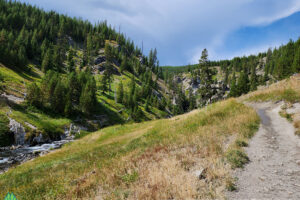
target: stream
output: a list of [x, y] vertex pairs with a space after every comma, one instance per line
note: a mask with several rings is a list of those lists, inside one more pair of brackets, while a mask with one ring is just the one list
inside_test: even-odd
[[67, 139], [65, 140], [55, 141], [51, 143], [34, 146], [21, 146], [13, 147], [15, 146], [10, 147], [0, 148], [0, 174], [4, 173], [5, 172], [10, 168], [16, 166], [41, 155], [43, 155], [49, 153], [49, 152], [62, 147], [62, 145], [70, 142], [74, 140], [70, 139]]

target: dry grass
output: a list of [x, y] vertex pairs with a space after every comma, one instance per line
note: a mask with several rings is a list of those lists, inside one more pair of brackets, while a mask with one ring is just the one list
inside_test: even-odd
[[300, 86], [299, 88], [300, 82], [300, 74], [298, 74], [293, 76], [288, 79], [283, 80], [269, 86], [270, 87], [263, 88], [254, 92], [250, 93], [239, 98], [240, 100], [245, 101], [261, 101], [259, 102], [266, 101], [270, 101], [268, 100], [274, 101], [278, 101], [283, 100], [290, 103], [294, 103], [300, 100]]
[[296, 120], [294, 123], [294, 127], [296, 128], [296, 132], [295, 133], [296, 135], [300, 135], [300, 120]]
[[[12, 191], [21, 199], [93, 199], [96, 195], [96, 199], [174, 199], [224, 199], [224, 190], [231, 181], [230, 172], [231, 167], [226, 161], [226, 152], [232, 149], [240, 149], [234, 142], [235, 138], [241, 138], [245, 140], [254, 133], [260, 120], [254, 111], [232, 99], [225, 101], [214, 104], [205, 109], [195, 111], [186, 115], [178, 116], [180, 120], [168, 119], [154, 121], [137, 124], [113, 126], [92, 134], [65, 146], [57, 151], [29, 162], [10, 170], [5, 174], [0, 176], [0, 200], [7, 192]], [[201, 181], [195, 174], [195, 170], [205, 169], [205, 177]]]

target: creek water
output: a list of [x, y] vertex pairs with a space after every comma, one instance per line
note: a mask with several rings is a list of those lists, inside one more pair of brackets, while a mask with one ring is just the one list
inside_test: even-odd
[[12, 147], [0, 148], [0, 174], [4, 173], [5, 172], [10, 168], [14, 166], [16, 166], [27, 161], [39, 156], [39, 155], [43, 155], [47, 153], [56, 149], [61, 148], [62, 145], [70, 142], [74, 140], [69, 139], [71, 140], [65, 140], [55, 141], [51, 143], [34, 146], [26, 146]]

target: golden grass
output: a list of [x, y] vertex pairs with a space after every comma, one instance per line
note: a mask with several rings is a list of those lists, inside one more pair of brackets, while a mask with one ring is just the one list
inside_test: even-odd
[[243, 96], [239, 98], [240, 100], [245, 101], [261, 101], [259, 102], [266, 101], [278, 101], [283, 100], [287, 102], [292, 103], [296, 102], [300, 100], [300, 86], [299, 88], [300, 82], [300, 74], [298, 74], [286, 79], [278, 82], [271, 85], [267, 87], [265, 87], [256, 91]]

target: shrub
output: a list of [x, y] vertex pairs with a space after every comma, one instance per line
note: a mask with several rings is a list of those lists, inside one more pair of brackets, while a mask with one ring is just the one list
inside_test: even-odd
[[238, 168], [242, 168], [245, 164], [249, 162], [249, 158], [248, 157], [245, 153], [240, 150], [229, 150], [226, 156], [227, 159], [233, 169]]
[[248, 145], [248, 143], [246, 141], [242, 140], [238, 140], [240, 139], [236, 140], [236, 142], [235, 142], [238, 147], [247, 147]]

